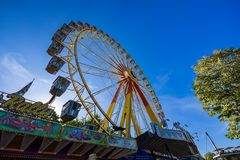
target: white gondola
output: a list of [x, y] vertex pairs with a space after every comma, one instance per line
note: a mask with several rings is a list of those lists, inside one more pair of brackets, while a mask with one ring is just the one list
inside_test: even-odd
[[64, 34], [60, 31], [62, 30], [57, 30], [57, 32], [55, 32], [54, 36], [52, 38], [53, 41], [63, 42], [66, 38], [68, 36]]
[[140, 69], [138, 65], [134, 66], [134, 69], [139, 70]]
[[142, 80], [145, 81], [148, 79], [145, 77], [144, 76]]
[[96, 34], [97, 32], [97, 28], [95, 26], [91, 26], [91, 30], [93, 34]]
[[62, 58], [55, 56], [53, 56], [49, 62], [46, 68], [46, 71], [50, 73], [51, 74], [56, 74], [62, 67], [65, 63], [65, 62]]
[[121, 54], [125, 54], [126, 52], [127, 51], [123, 48], [121, 46], [119, 50]]
[[117, 48], [121, 45], [119, 43], [115, 42], [114, 44], [114, 48]]
[[79, 27], [78, 26], [74, 21], [72, 21], [67, 25], [70, 27], [74, 30], [75, 30]]
[[58, 76], [56, 80], [54, 81], [52, 86], [50, 90], [50, 93], [54, 96], [58, 96], [58, 97], [62, 95], [66, 90], [70, 84], [70, 81], [63, 77], [59, 76]]
[[63, 34], [68, 35], [69, 35], [74, 29], [70, 27], [66, 24], [63, 24], [63, 25], [60, 30]]
[[152, 90], [150, 90], [151, 97], [152, 96], [154, 95], [154, 91]]
[[159, 103], [156, 107], [159, 112], [162, 108], [160, 104]]
[[154, 96], [153, 101], [154, 103], [158, 103], [158, 99], [155, 97]]
[[147, 85], [146, 83], [146, 87], [150, 89], [151, 87], [152, 86], [148, 83]]
[[132, 65], [136, 62], [132, 59], [130, 61], [131, 66]]
[[130, 58], [130, 54], [126, 53], [125, 57], [126, 55], [126, 59], [129, 59]]
[[83, 24], [84, 28], [89, 29], [91, 28], [91, 25], [87, 23], [85, 23]]
[[109, 39], [109, 35], [107, 34], [106, 33], [103, 37], [104, 41], [108, 40]]
[[53, 41], [51, 45], [49, 47], [47, 51], [48, 54], [51, 55], [51, 56], [60, 54], [64, 47], [60, 42], [54, 41]]
[[110, 39], [109, 42], [110, 45], [112, 45], [116, 42], [115, 41], [114, 39]]
[[67, 122], [72, 120], [76, 118], [77, 118], [79, 112], [81, 108], [81, 104], [77, 103], [76, 101], [70, 100], [68, 102], [64, 104], [62, 110], [60, 118], [64, 121], [62, 122]]
[[77, 30], [79, 31], [83, 29], [83, 23], [79, 21], [77, 23]]
[[97, 34], [100, 38], [103, 34], [103, 31], [101, 30], [97, 30]]

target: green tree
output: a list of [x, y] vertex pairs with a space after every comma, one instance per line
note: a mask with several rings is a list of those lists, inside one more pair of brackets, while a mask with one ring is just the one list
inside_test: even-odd
[[206, 160], [213, 160], [214, 154], [210, 152], [208, 152], [204, 155], [205, 159]]
[[77, 127], [80, 127], [85, 123], [81, 120], [74, 119], [74, 120], [68, 122], [65, 124]]
[[59, 117], [54, 109], [50, 109], [50, 108], [48, 109], [52, 111], [51, 115], [52, 116], [48, 119], [55, 122], [59, 122]]
[[[86, 118], [85, 124], [91, 124], [98, 125], [90, 116], [87, 120]], [[95, 114], [94, 116], [101, 124], [102, 120], [102, 119], [100, 115], [99, 114]]]
[[193, 67], [196, 73], [196, 79], [195, 77], [193, 88], [198, 99], [202, 102], [203, 108], [210, 116], [217, 115], [220, 121], [228, 123], [227, 137], [231, 139], [237, 138], [236, 139], [240, 138], [240, 49], [224, 49], [216, 51], [212, 55], [205, 57], [198, 61], [198, 64]]
[[[76, 127], [80, 127], [85, 124], [90, 124], [97, 125], [98, 126], [96, 122], [90, 117], [86, 119], [83, 119], [79, 120], [75, 119], [66, 123], [68, 125], [75, 126]], [[96, 114], [94, 115], [97, 120], [101, 123], [102, 121], [101, 116], [98, 114]]]

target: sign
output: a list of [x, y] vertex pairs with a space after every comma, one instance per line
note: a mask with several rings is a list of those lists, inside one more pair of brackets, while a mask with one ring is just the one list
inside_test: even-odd
[[69, 126], [64, 126], [63, 128], [62, 139], [75, 141], [82, 142], [90, 143], [94, 144], [103, 145], [107, 145], [107, 141], [106, 134], [101, 133], [96, 131], [83, 129], [82, 128], [78, 128]]
[[109, 136], [108, 138], [108, 142], [110, 146], [113, 146], [123, 148], [133, 149], [137, 150], [137, 147], [136, 140], [131, 138], [126, 138], [115, 136]]
[[53, 109], [49, 108], [48, 104], [44, 104], [41, 102], [29, 103], [31, 102], [26, 102], [24, 97], [19, 95], [13, 94], [8, 94], [7, 97], [9, 99], [5, 100], [2, 95], [1, 97], [0, 95], [0, 108], [2, 108], [7, 111], [9, 111], [15, 113], [37, 117], [45, 119], [47, 119], [55, 112]]
[[137, 150], [137, 146], [136, 141], [135, 139], [119, 137], [117, 136], [107, 136], [106, 134], [98, 132], [93, 130], [89, 130], [81, 128], [79, 128], [68, 126], [64, 126], [63, 128], [62, 139], [89, 143], [101, 145], [107, 145], [115, 147], [125, 148]]
[[50, 122], [38, 119], [35, 119], [28, 117], [7, 112], [0, 110], [0, 130], [1, 130], [18, 133], [27, 134], [32, 135], [45, 137], [52, 138], [56, 138], [61, 127], [60, 124]]

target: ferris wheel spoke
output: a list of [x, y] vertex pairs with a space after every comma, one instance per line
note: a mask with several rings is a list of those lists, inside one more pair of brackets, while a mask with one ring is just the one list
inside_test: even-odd
[[[74, 80], [72, 81], [77, 84], [79, 85], [75, 87], [78, 87], [80, 86], [83, 87], [85, 86], [78, 81]], [[71, 78], [67, 77], [65, 77], [69, 80], [71, 80]]]
[[[81, 43], [79, 41], [79, 43], [83, 45], [86, 50], [90, 53], [96, 56], [109, 65], [117, 70], [120, 70], [118, 68], [109, 62], [107, 61], [103, 58], [99, 56], [94, 52], [90, 49]], [[94, 62], [87, 57], [86, 55], [82, 54], [81, 55], [88, 60], [96, 65], [97, 65], [96, 62]], [[82, 53], [81, 51], [80, 53]]]
[[102, 77], [105, 78], [105, 76], [101, 74], [91, 73], [87, 71], [82, 71], [82, 73], [89, 75], [98, 77]]
[[102, 61], [107, 63], [108, 65], [109, 63], [110, 62], [106, 61], [106, 59], [97, 54], [91, 49], [87, 46], [83, 44], [83, 43], [79, 41], [79, 43], [82, 47], [83, 46], [84, 49], [88, 51], [90, 52], [88, 53], [91, 53], [95, 56], [102, 60]]
[[150, 96], [149, 91], [149, 89], [145, 87], [145, 86], [140, 83], [137, 84], [139, 85], [141, 89], [144, 93], [145, 95], [147, 92], [148, 96]]
[[136, 113], [140, 113], [141, 118], [144, 122], [146, 128], [150, 128], [148, 123], [147, 122], [146, 116], [144, 114], [143, 109], [143, 105], [141, 101], [140, 103], [140, 100], [136, 92], [133, 92], [136, 94], [134, 94], [136, 98], [136, 102], [135, 100], [136, 106]]
[[95, 62], [89, 58], [81, 52], [77, 52], [81, 54], [81, 56], [90, 62], [94, 64], [100, 68], [102, 67], [100, 66]]
[[118, 58], [115, 58], [119, 60], [118, 61], [126, 67], [129, 68], [128, 64], [122, 59], [118, 56], [115, 56]]
[[71, 43], [72, 45], [74, 41], [72, 38], [76, 39], [75, 38], [77, 37], [73, 36], [75, 37], [69, 36], [67, 36], [67, 38]]
[[118, 55], [115, 54], [116, 55], [112, 55], [112, 56], [118, 64], [119, 64], [124, 68], [129, 68], [128, 64], [127, 64], [125, 60], [124, 62], [124, 59], [119, 57], [119, 55], [121, 56], [122, 56], [124, 55], [120, 55], [121, 54]]
[[[99, 78], [103, 78], [107, 80], [107, 79], [111, 79], [110, 78], [108, 75], [110, 74], [106, 73], [101, 73], [103, 74], [97, 73], [92, 73], [91, 70], [85, 70], [87, 71], [82, 71], [83, 74], [90, 76], [98, 77]], [[111, 75], [109, 76], [113, 77], [113, 75]]]
[[101, 43], [102, 41], [103, 47], [107, 50], [109, 51], [106, 53], [111, 53], [111, 55], [114, 55], [113, 50], [112, 52], [108, 46], [107, 48], [106, 41], [103, 41], [101, 38], [97, 37], [97, 38]]
[[117, 70], [121, 72], [125, 69], [127, 68], [122, 64], [115, 61], [114, 57], [110, 57], [110, 58], [115, 65], [120, 69]]
[[[106, 73], [119, 74], [117, 73], [116, 72], [103, 69], [99, 68], [102, 66], [97, 65], [98, 64], [96, 63], [95, 62], [91, 60], [87, 57], [85, 55], [81, 55], [88, 60], [96, 65], [98, 66], [97, 67], [95, 66], [94, 66], [80, 62], [79, 63], [79, 64], [87, 66], [93, 68], [91, 69], [95, 68], [93, 69], [98, 69], [99, 71], [102, 70], [100, 71], [105, 71]], [[88, 74], [97, 76], [101, 76], [99, 75], [89, 73], [85, 73]], [[102, 76], [104, 76], [103, 74]]]
[[131, 117], [134, 128], [137, 135], [138, 137], [141, 133], [142, 134], [138, 121], [136, 117], [136, 115], [132, 107], [131, 108]]
[[94, 66], [87, 64], [79, 62], [79, 64], [82, 64], [80, 65], [86, 66], [99, 71], [113, 74], [120, 75], [120, 74], [113, 71], [108, 70], [104, 69]]
[[114, 111], [116, 111], [111, 115], [113, 116], [114, 114], [114, 122], [117, 123], [118, 123], [118, 121], [120, 114], [124, 101], [124, 94], [119, 93], [121, 94], [120, 95], [118, 99], [117, 104]]
[[136, 83], [134, 83], [134, 87], [136, 90], [138, 94], [141, 98], [142, 101], [149, 116], [151, 120], [152, 121], [158, 123], [160, 126], [160, 123], [153, 111], [151, 107], [148, 102], [143, 93], [139, 87]]
[[109, 58], [110, 57], [106, 57], [104, 58], [97, 54], [88, 47], [82, 43], [80, 42], [79, 42], [83, 47], [85, 49], [88, 51], [90, 52], [88, 53], [91, 53], [102, 60], [104, 62], [118, 70], [118, 68], [106, 60], [105, 58]]
[[99, 45], [95, 40], [96, 39], [91, 38], [93, 39], [91, 39], [93, 43], [97, 46], [97, 48], [101, 50], [101, 51], [105, 56], [107, 53], [111, 53], [108, 49], [108, 52], [105, 52]]
[[[147, 90], [150, 90], [145, 87], [139, 84], [139, 85], [142, 89], [142, 91], [145, 97], [148, 97], [148, 99], [152, 99], [152, 97], [149, 91]], [[154, 106], [156, 105], [153, 103], [151, 102], [153, 101], [149, 101], [152, 103], [150, 106], [153, 110], [155, 110]]]
[[[73, 56], [73, 54], [70, 48], [67, 48], [69, 53], [69, 55], [65, 56], [63, 56], [59, 55], [60, 58], [64, 61], [71, 65], [72, 69], [73, 67], [75, 71], [74, 70], [74, 73], [77, 69], [74, 64], [71, 63], [71, 60]], [[70, 53], [71, 53], [71, 54], [70, 55]]]
[[[114, 84], [112, 84], [97, 91], [91, 94], [94, 96], [95, 96], [108, 90], [112, 88], [118, 84], [122, 82], [120, 81], [119, 81]], [[90, 97], [89, 95], [88, 97], [83, 100], [86, 100], [90, 98]]]
[[[110, 117], [112, 117], [112, 114], [116, 105], [116, 102], [118, 98], [120, 92], [123, 85], [123, 82], [121, 81], [118, 82], [120, 83], [118, 88], [114, 96], [113, 97], [113, 98], [107, 112], [107, 115]], [[106, 118], [105, 118], [102, 125], [104, 129], [105, 128], [108, 126], [108, 122]]]

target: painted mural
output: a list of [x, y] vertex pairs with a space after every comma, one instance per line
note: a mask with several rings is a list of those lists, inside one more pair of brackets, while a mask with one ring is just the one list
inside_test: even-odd
[[60, 124], [50, 122], [38, 119], [35, 119], [23, 116], [18, 115], [0, 110], [0, 129], [2, 130], [19, 133], [28, 134], [39, 136], [50, 137], [48, 138], [53, 138], [57, 137], [57, 135], [61, 127]]
[[105, 134], [97, 132], [96, 131], [83, 129], [69, 126], [64, 126], [63, 128], [62, 139], [77, 141], [79, 141], [83, 142], [96, 144], [101, 145], [107, 145], [107, 138]]
[[137, 147], [136, 140], [134, 139], [118, 137], [119, 136], [109, 136], [108, 138], [108, 142], [110, 146], [120, 147], [122, 148], [137, 149]]

